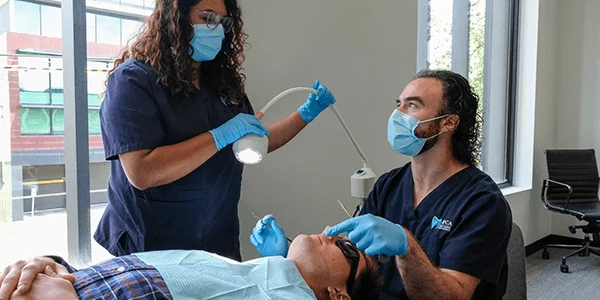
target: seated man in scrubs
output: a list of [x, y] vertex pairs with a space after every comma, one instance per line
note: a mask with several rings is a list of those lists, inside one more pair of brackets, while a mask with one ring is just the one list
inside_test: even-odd
[[[334, 236], [343, 233], [368, 255], [391, 255], [389, 262], [380, 263], [380, 272], [385, 281], [379, 299], [501, 299], [506, 290], [507, 268], [506, 251], [511, 230], [512, 220], [510, 209], [502, 193], [492, 178], [478, 169], [481, 141], [481, 118], [478, 112], [479, 100], [466, 79], [457, 73], [443, 70], [424, 70], [404, 88], [388, 121], [388, 141], [394, 151], [412, 158], [410, 162], [383, 175], [378, 179], [361, 212], [361, 216], [347, 220], [327, 230], [325, 235]], [[283, 254], [286, 248], [271, 245], [263, 249], [255, 236], [272, 234], [278, 237], [268, 239], [281, 241], [282, 230], [255, 230], [251, 239], [262, 255]], [[272, 228], [280, 228], [274, 221]]]
[[381, 283], [377, 265], [372, 258], [367, 257], [349, 240], [328, 237], [323, 234], [315, 235], [300, 235], [291, 243], [288, 258], [278, 257], [261, 258], [241, 263], [203, 251], [193, 250], [173, 250], [137, 253], [128, 256], [118, 257], [79, 271], [75, 270], [59, 257], [39, 257], [27, 262], [17, 262], [0, 273], [0, 298], [7, 300], [19, 280], [19, 288], [9, 299], [19, 300], [24, 299], [177, 299], [315, 299], [372, 299], [377, 296]]

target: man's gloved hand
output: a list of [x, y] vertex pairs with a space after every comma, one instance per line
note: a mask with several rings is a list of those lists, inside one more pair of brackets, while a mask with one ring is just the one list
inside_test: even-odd
[[273, 256], [281, 256], [286, 257], [288, 252], [288, 243], [284, 231], [275, 220], [274, 216], [269, 214], [264, 217], [260, 220], [258, 220], [253, 232], [250, 236], [250, 240], [262, 257]]
[[308, 97], [307, 101], [300, 107], [297, 109], [301, 117], [305, 122], [309, 123], [315, 119], [319, 114], [331, 105], [337, 101], [329, 89], [325, 86], [320, 84], [320, 83], [317, 79], [311, 87], [319, 92], [316, 95], [311, 93]]
[[407, 253], [408, 245], [408, 239], [404, 228], [400, 225], [391, 222], [383, 218], [369, 214], [365, 214], [342, 222], [330, 228], [326, 232], [326, 236], [334, 236], [346, 232], [348, 237], [360, 250], [364, 250], [367, 255], [371, 256], [378, 255], [402, 256]]
[[209, 131], [213, 136], [216, 146], [219, 151], [230, 144], [233, 143], [244, 136], [249, 133], [253, 133], [260, 136], [269, 136], [269, 132], [263, 127], [258, 119], [254, 115], [240, 113], [222, 125], [214, 129]]

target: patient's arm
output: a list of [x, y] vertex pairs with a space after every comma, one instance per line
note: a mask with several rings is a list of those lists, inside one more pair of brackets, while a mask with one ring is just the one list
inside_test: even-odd
[[57, 274], [48, 266], [43, 273], [37, 274], [28, 292], [26, 293], [12, 293], [10, 300], [34, 300], [38, 299], [51, 300], [75, 300], [79, 298], [73, 286], [72, 282], [64, 278]]

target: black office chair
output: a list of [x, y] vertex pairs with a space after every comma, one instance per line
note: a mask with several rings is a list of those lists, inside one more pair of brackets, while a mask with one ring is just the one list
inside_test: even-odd
[[590, 247], [590, 235], [595, 242], [600, 242], [600, 202], [598, 195], [600, 179], [594, 149], [586, 150], [546, 150], [547, 163], [549, 178], [544, 179], [542, 189], [542, 201], [548, 210], [559, 213], [572, 215], [581, 221], [585, 221], [589, 223], [582, 226], [569, 226], [569, 231], [575, 235], [577, 229], [581, 229], [585, 235], [582, 247], [571, 245], [546, 245], [542, 253], [543, 259], [549, 259], [548, 248], [576, 249], [576, 251], [562, 258], [562, 263], [560, 267], [561, 272], [565, 273], [569, 272], [566, 259], [575, 255], [588, 256], [592, 253], [600, 257], [600, 249]]

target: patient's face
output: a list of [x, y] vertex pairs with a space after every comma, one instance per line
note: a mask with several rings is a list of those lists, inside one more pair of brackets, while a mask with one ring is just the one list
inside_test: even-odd
[[[320, 234], [308, 235], [300, 235], [294, 239], [290, 246], [287, 258], [291, 259], [294, 261], [303, 277], [311, 287], [316, 285], [321, 286], [345, 286], [351, 269], [350, 262], [342, 252], [335, 242], [340, 237], [327, 237], [324, 232]], [[361, 253], [358, 269], [356, 274], [359, 275], [366, 269], [365, 256]]]

